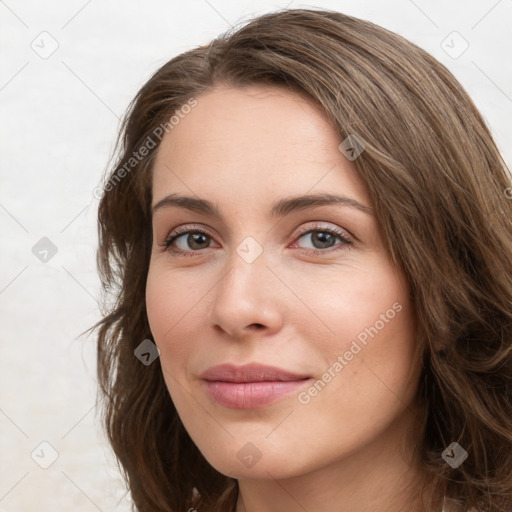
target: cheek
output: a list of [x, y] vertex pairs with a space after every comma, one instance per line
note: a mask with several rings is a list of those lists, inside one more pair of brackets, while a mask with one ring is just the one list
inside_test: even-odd
[[[185, 345], [176, 342], [183, 336], [179, 333], [188, 328], [193, 320], [193, 310], [199, 299], [199, 292], [197, 299], [191, 291], [191, 287], [185, 287], [174, 276], [155, 265], [150, 267], [147, 280], [146, 293], [146, 304], [148, 320], [153, 338], [161, 352], [162, 360], [168, 365], [170, 361], [183, 358]], [[165, 357], [172, 352], [173, 358]], [[187, 293], [182, 292], [186, 289]]]
[[155, 342], [158, 344], [166, 328], [169, 329], [169, 317], [175, 309], [176, 303], [173, 299], [173, 294], [165, 294], [166, 286], [166, 281], [159, 278], [155, 271], [150, 267], [147, 280], [146, 291], [146, 306], [149, 324]]
[[360, 280], [356, 293], [350, 293], [346, 299], [338, 294], [338, 307], [324, 308], [325, 317], [337, 334], [321, 348], [324, 367], [316, 376], [318, 381], [297, 398], [300, 404], [296, 415], [296, 424], [311, 432], [322, 432], [325, 438], [333, 440], [329, 446], [320, 438], [313, 440], [312, 448], [327, 458], [360, 446], [384, 432], [394, 421], [415, 399], [421, 366], [421, 361], [414, 356], [416, 347], [414, 314], [405, 289], [394, 279], [380, 279], [378, 286], [364, 285]]
[[[297, 294], [323, 324], [322, 331], [334, 342], [329, 344], [338, 351], [348, 349], [351, 341], [357, 338], [363, 344], [376, 337], [376, 333], [396, 334], [397, 342], [400, 337], [399, 333], [409, 329], [409, 320], [412, 312], [410, 307], [407, 284], [403, 276], [395, 271], [384, 258], [377, 257], [366, 262], [364, 266], [352, 265], [348, 268], [340, 268], [326, 274], [313, 274], [298, 281], [300, 287]], [[325, 338], [322, 343], [325, 348]]]
[[187, 409], [187, 401], [182, 392], [183, 386], [186, 382], [186, 363], [190, 358], [193, 348], [191, 343], [182, 343], [185, 331], [190, 329], [192, 317], [186, 314], [190, 309], [188, 297], [184, 297], [184, 293], [176, 293], [178, 285], [175, 280], [170, 278], [169, 274], [150, 267], [148, 275], [146, 290], [146, 305], [149, 324], [154, 341], [160, 352], [160, 361], [163, 377], [170, 395], [176, 407], [182, 411]]
[[[321, 353], [324, 367], [319, 369], [335, 375], [330, 386], [332, 392], [340, 386], [346, 389], [357, 389], [359, 396], [366, 396], [368, 402], [372, 403], [381, 399], [381, 393], [401, 396], [406, 392], [411, 399], [413, 388], [411, 384], [418, 375], [419, 362], [416, 358], [416, 326], [414, 312], [410, 299], [406, 279], [383, 260], [367, 266], [365, 272], [346, 273], [338, 282], [324, 280], [323, 292], [309, 295], [310, 302], [325, 326], [331, 331], [327, 338], [317, 339], [317, 351]], [[357, 409], [357, 398], [353, 404], [350, 396], [345, 395], [341, 402]], [[322, 373], [319, 377], [326, 380], [330, 380], [330, 374]]]

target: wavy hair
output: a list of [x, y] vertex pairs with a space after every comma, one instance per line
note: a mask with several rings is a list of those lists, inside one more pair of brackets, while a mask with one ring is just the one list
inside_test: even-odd
[[[172, 130], [172, 116], [179, 116], [187, 104], [200, 100], [201, 93], [223, 83], [231, 86], [270, 85], [302, 93], [322, 107], [342, 140], [354, 134], [366, 149], [354, 163], [371, 196], [382, 235], [393, 261], [405, 273], [418, 320], [418, 340], [423, 352], [423, 366], [418, 397], [424, 413], [417, 449], [418, 460], [431, 478], [422, 491], [425, 510], [443, 493], [478, 512], [509, 512], [512, 508], [512, 199], [511, 177], [486, 124], [462, 86], [444, 66], [416, 45], [369, 22], [327, 10], [293, 9], [262, 15], [204, 45], [183, 53], [166, 63], [146, 82], [129, 106], [119, 136], [116, 156], [105, 177], [98, 218], [99, 240], [98, 267], [108, 307], [98, 325], [98, 373], [103, 425], [139, 512], [200, 510], [234, 511], [238, 492], [237, 481], [222, 474], [209, 465], [186, 432], [166, 388], [159, 359], [147, 367], [133, 353], [140, 343], [151, 336], [145, 305], [145, 289], [151, 249], [151, 170], [163, 131]], [[468, 452], [468, 459], [455, 469], [446, 463], [441, 453], [454, 441]]]

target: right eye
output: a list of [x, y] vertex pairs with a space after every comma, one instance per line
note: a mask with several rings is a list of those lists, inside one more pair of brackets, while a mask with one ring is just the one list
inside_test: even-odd
[[209, 247], [213, 239], [208, 233], [197, 229], [192, 229], [185, 227], [179, 227], [170, 233], [163, 244], [164, 249], [163, 250], [175, 255], [193, 256], [196, 253]]

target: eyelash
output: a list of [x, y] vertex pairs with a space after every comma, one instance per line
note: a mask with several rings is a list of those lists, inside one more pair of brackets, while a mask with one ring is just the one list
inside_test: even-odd
[[[327, 227], [319, 225], [315, 225], [302, 228], [297, 235], [297, 240], [307, 234], [318, 232], [326, 233], [339, 238], [345, 247], [339, 248], [336, 245], [325, 249], [314, 249], [302, 248], [302, 251], [311, 255], [316, 255], [330, 253], [339, 250], [346, 250], [355, 244], [347, 237], [346, 233], [338, 228]], [[180, 249], [171, 248], [171, 245], [176, 239], [185, 234], [201, 234], [213, 239], [208, 233], [200, 229], [191, 229], [190, 226], [183, 226], [175, 229], [169, 234], [162, 245], [162, 252], [167, 252], [176, 256], [195, 256], [200, 255], [204, 249], [200, 250], [195, 250], [184, 251]]]

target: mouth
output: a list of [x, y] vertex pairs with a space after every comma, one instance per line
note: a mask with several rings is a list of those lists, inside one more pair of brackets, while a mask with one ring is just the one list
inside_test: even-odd
[[241, 409], [250, 409], [264, 406], [272, 403], [299, 389], [312, 380], [310, 376], [296, 373], [276, 367], [252, 363], [242, 366], [227, 364], [212, 367], [199, 376], [203, 381], [209, 396], [217, 403], [228, 408]]

